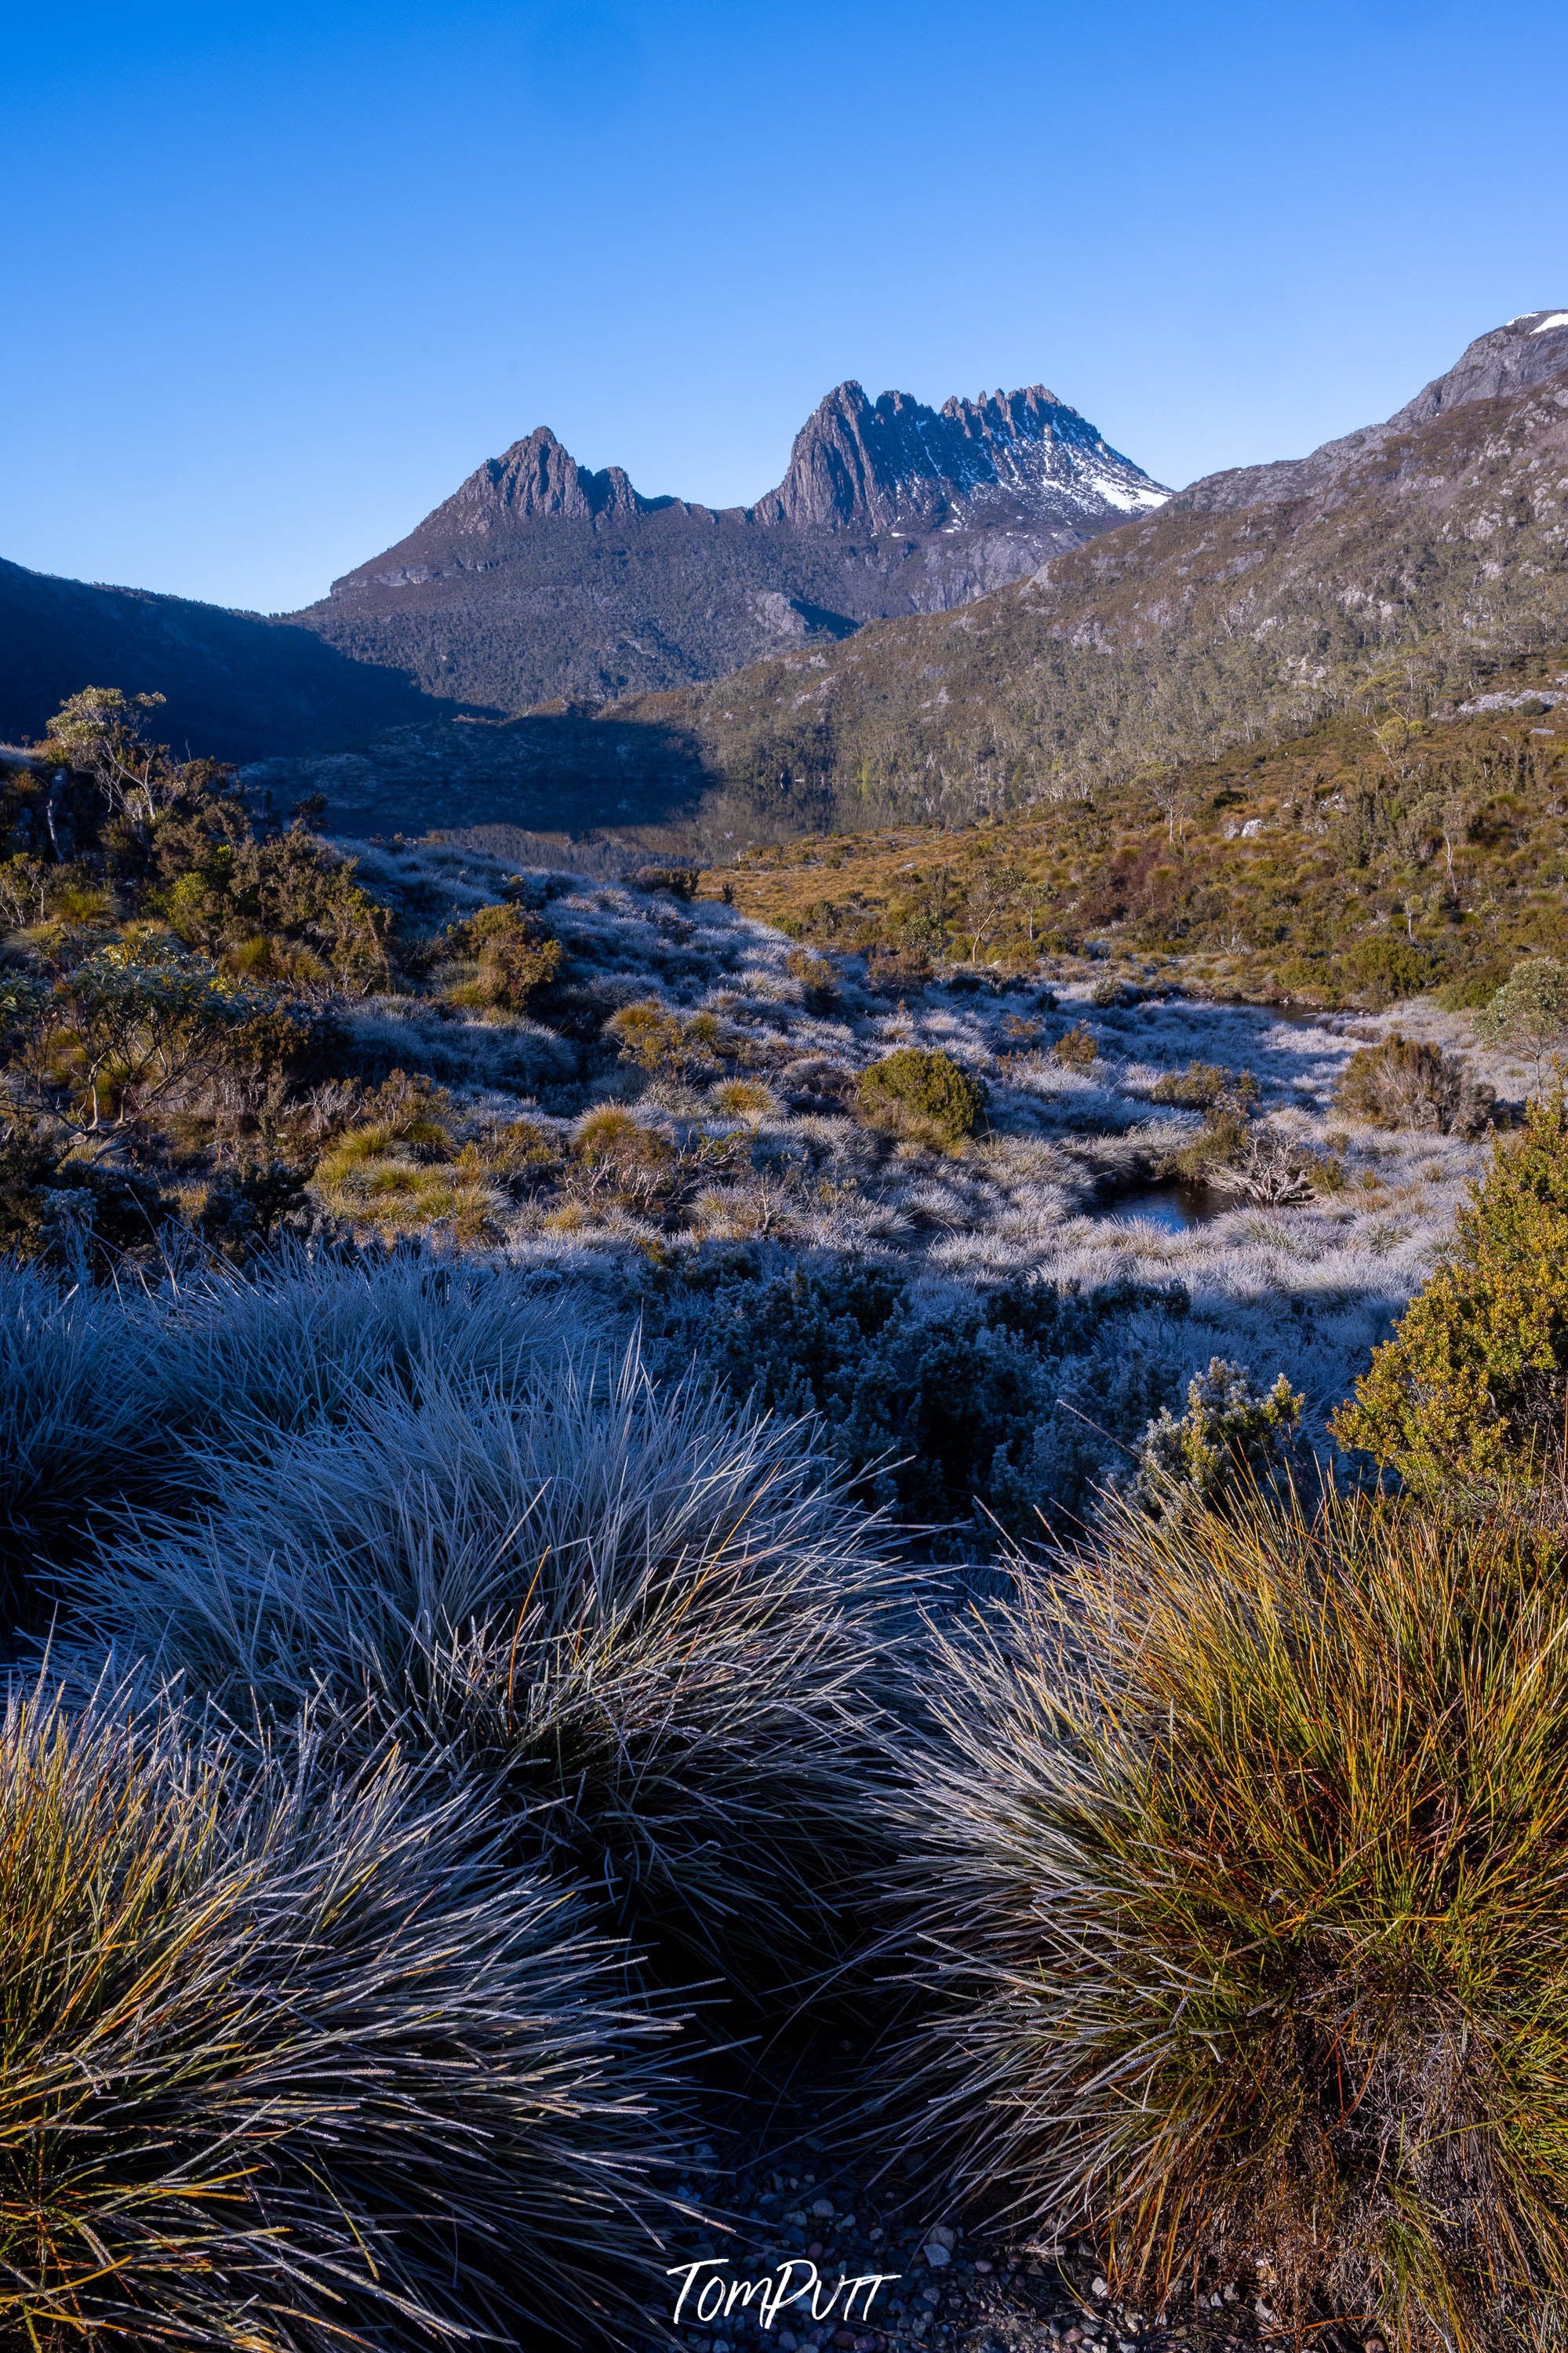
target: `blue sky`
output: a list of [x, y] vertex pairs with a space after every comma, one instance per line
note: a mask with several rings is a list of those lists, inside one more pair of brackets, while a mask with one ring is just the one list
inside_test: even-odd
[[483, 458], [544, 422], [587, 464], [624, 463], [639, 487], [725, 503], [752, 500], [780, 477], [794, 432], [823, 392], [847, 375], [927, 398], [1043, 380], [1164, 480], [1298, 451], [1394, 408], [1479, 332], [1523, 309], [1568, 305], [1568, 146], [1561, 126], [1568, 10], [1414, 0], [1322, 0], [1311, 6], [851, 0], [54, 0], [23, 9], [0, 0], [0, 104], [6, 125], [0, 235], [0, 554], [37, 568], [277, 610], [299, 605], [405, 532]]

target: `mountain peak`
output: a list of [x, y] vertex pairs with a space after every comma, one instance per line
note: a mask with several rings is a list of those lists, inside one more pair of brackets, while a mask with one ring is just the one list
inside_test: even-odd
[[566, 515], [586, 520], [602, 514], [628, 514], [645, 511], [660, 502], [642, 500], [622, 469], [613, 467], [599, 473], [582, 468], [547, 426], [541, 426], [475, 470], [436, 514], [450, 517], [461, 532], [487, 533], [501, 521]]
[[847, 378], [824, 397], [796, 437], [784, 480], [752, 510], [758, 522], [813, 529], [858, 529], [899, 537], [952, 528], [983, 519], [982, 509], [1045, 508], [1058, 522], [1093, 518], [1091, 527], [1160, 505], [1169, 493], [1105, 442], [1091, 424], [1040, 384], [969, 399], [952, 396], [936, 411], [900, 390], [883, 391], [873, 402], [858, 381]]
[[1568, 368], [1568, 310], [1527, 311], [1478, 338], [1468, 346], [1453, 367], [1426, 385], [1388, 421], [1394, 427], [1411, 427], [1464, 403], [1527, 390]]
[[1302, 458], [1226, 470], [1200, 480], [1178, 494], [1180, 509], [1211, 512], [1323, 494], [1361, 460], [1384, 449], [1399, 437], [1470, 403], [1527, 392], [1568, 373], [1568, 310], [1527, 311], [1472, 341], [1451, 368], [1427, 385], [1384, 423], [1364, 427], [1323, 444]]

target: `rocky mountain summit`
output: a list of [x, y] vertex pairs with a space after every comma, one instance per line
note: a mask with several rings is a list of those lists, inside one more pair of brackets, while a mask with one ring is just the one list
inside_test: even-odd
[[1521, 396], [1561, 375], [1568, 366], [1568, 311], [1537, 311], [1522, 314], [1470, 343], [1453, 367], [1426, 385], [1386, 421], [1365, 427], [1325, 444], [1304, 458], [1224, 471], [1194, 483], [1173, 502], [1178, 512], [1213, 512], [1288, 501], [1327, 491], [1360, 462], [1376, 456], [1416, 429], [1476, 402]]
[[1065, 544], [1079, 544], [1094, 531], [1161, 505], [1169, 493], [1105, 442], [1095, 427], [1041, 385], [970, 400], [951, 397], [937, 412], [899, 392], [884, 393], [874, 402], [851, 380], [827, 395], [796, 438], [785, 480], [752, 511], [757, 522], [810, 528], [872, 530], [893, 536], [967, 528], [1007, 516], [1018, 533], [1054, 532]]
[[784, 481], [752, 507], [721, 510], [637, 491], [623, 469], [586, 470], [542, 427], [479, 467], [402, 542], [332, 584], [329, 597], [293, 618], [357, 661], [403, 670], [424, 690], [506, 716], [552, 700], [582, 703], [713, 678], [795, 642], [844, 638], [868, 620], [948, 608], [1034, 571], [1042, 561], [1162, 503], [1169, 494], [1043, 385], [930, 407], [898, 391], [872, 398], [848, 381], [826, 396], [796, 438]]

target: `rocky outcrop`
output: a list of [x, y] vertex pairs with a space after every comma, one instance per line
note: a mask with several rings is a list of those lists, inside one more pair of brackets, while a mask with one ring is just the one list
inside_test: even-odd
[[826, 397], [796, 438], [784, 482], [752, 510], [758, 522], [803, 529], [859, 529], [895, 534], [967, 524], [982, 511], [1005, 503], [1060, 523], [1116, 521], [1157, 507], [1170, 493], [1104, 441], [1089, 422], [1041, 385], [971, 400], [952, 398], [938, 412], [896, 391], [871, 401], [858, 384], [848, 380]]
[[1451, 369], [1431, 382], [1386, 421], [1361, 428], [1325, 444], [1304, 458], [1222, 472], [1193, 484], [1174, 502], [1178, 510], [1215, 512], [1325, 495], [1365, 458], [1373, 457], [1438, 417], [1478, 401], [1526, 392], [1568, 371], [1568, 311], [1526, 312], [1472, 342]]

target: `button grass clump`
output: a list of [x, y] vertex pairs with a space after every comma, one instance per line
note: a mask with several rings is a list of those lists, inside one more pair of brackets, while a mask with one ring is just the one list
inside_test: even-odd
[[1559, 2343], [1568, 2314], [1568, 1588], [1559, 1546], [1503, 1504], [1468, 1523], [1365, 1496], [1330, 1500], [1313, 1519], [1254, 1500], [1229, 1516], [1117, 1517], [1094, 1549], [1043, 1567], [1018, 1562], [1016, 1602], [936, 1642], [939, 1725], [900, 1809], [915, 1931], [908, 1968], [927, 2006], [882, 2073], [905, 2085], [900, 2135], [952, 2200], [1044, 2245], [1089, 2235], [1110, 2281], [1142, 2302], [1244, 2279], [1271, 2329], [1346, 2321], [1402, 2348], [1497, 2348]]
[[689, 1977], [693, 1957], [746, 1993], [822, 1966], [854, 1931], [840, 1903], [877, 1847], [878, 1724], [898, 1684], [887, 1623], [898, 1586], [870, 1523], [800, 1430], [716, 1401], [690, 1382], [655, 1388], [634, 1345], [619, 1357], [542, 1353], [506, 1388], [460, 1377], [368, 1394], [345, 1415], [207, 1465], [207, 1487], [222, 1499], [195, 1519], [116, 1539], [76, 1581], [80, 1620], [118, 1649], [235, 1716], [287, 1724], [305, 1704], [324, 1704], [352, 1751], [393, 1736], [503, 1791], [516, 1850], [578, 1875], [595, 1891], [602, 1915]]
[[110, 2344], [269, 2353], [603, 2340], [663, 2284], [661, 2170], [671, 2161], [658, 2053], [671, 2023], [628, 2001], [619, 1958], [588, 1936], [574, 1898], [500, 1860], [473, 1795], [433, 1797], [390, 1755], [335, 1781], [310, 1734], [269, 1758], [195, 1734], [166, 1706], [137, 1707], [101, 1695], [74, 1715], [45, 1683], [10, 1700], [0, 1725], [0, 2338], [42, 2349]]

